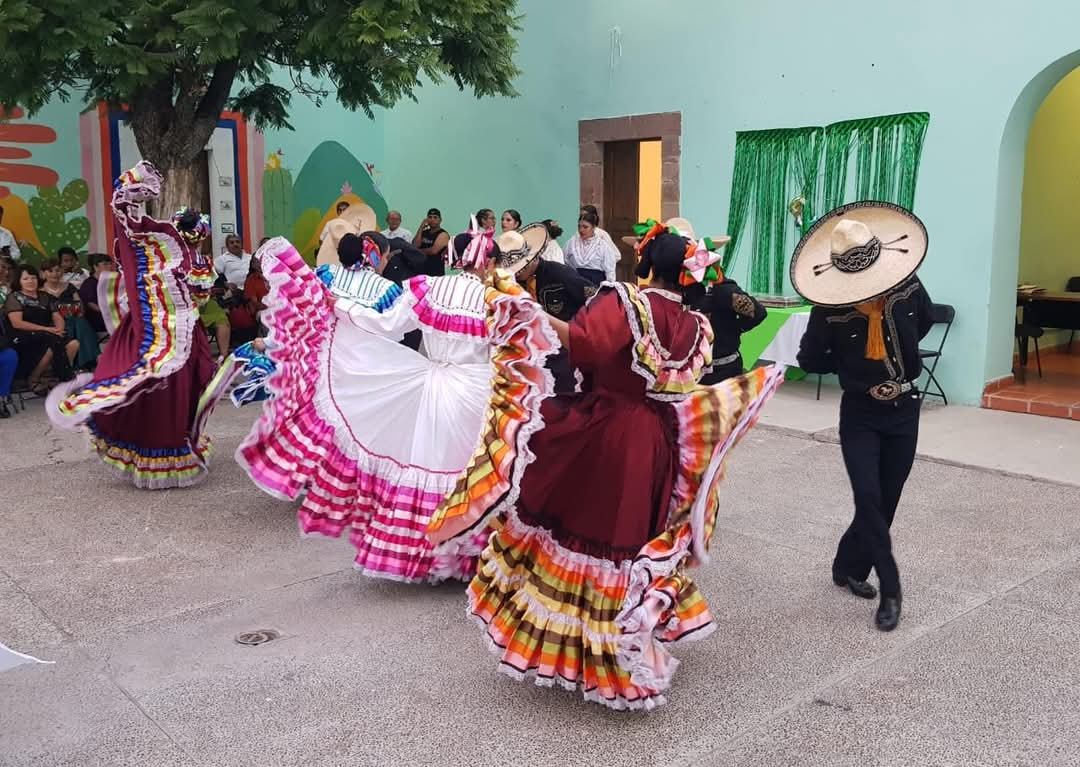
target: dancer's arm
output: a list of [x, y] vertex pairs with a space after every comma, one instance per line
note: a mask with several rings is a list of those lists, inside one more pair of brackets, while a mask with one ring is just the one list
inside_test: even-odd
[[373, 334], [386, 336], [399, 340], [407, 333], [420, 328], [421, 324], [415, 310], [416, 300], [411, 291], [405, 289], [390, 308], [382, 312], [346, 297], [338, 296], [333, 304], [335, 314], [341, 319]]
[[811, 311], [807, 329], [801, 341], [800, 348], [797, 358], [800, 367], [808, 373], [827, 374], [836, 372], [836, 364], [831, 348], [827, 325], [827, 317], [824, 310], [819, 307], [814, 307]]

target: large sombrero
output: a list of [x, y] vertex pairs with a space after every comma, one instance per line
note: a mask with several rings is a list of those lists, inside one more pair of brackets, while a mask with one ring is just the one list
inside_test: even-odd
[[899, 206], [885, 202], [865, 201], [844, 205], [830, 212], [816, 222], [797, 245], [791, 260], [790, 277], [793, 288], [807, 300], [817, 305], [835, 307], [855, 305], [877, 298], [910, 279], [926, 257], [928, 236], [924, 225], [913, 213]]
[[349, 233], [359, 235], [366, 231], [377, 230], [377, 217], [374, 211], [369, 205], [358, 203], [349, 206], [339, 217], [332, 220], [328, 223], [327, 235], [320, 246], [317, 256], [317, 266], [340, 263], [337, 251], [338, 245], [342, 238]]
[[500, 252], [497, 266], [514, 274], [520, 271], [537, 258], [541, 257], [548, 245], [549, 239], [546, 227], [541, 223], [532, 223], [516, 231], [504, 232], [497, 240]]

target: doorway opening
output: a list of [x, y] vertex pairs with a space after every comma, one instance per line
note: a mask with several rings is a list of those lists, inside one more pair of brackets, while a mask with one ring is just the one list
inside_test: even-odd
[[1080, 125], [1080, 69], [1074, 69], [1059, 80], [1036, 108], [1025, 143], [1017, 150], [1023, 157], [1019, 237], [1012, 376], [984, 394], [984, 404], [987, 408], [1080, 420], [1080, 340], [1074, 339], [1080, 328], [1080, 252], [1075, 249], [1075, 179], [1080, 176], [1080, 147], [1074, 140]]
[[609, 233], [622, 255], [616, 269], [616, 278], [621, 281], [633, 281], [636, 258], [633, 249], [622, 242], [622, 237], [633, 234], [633, 224], [650, 218], [665, 220], [679, 215], [679, 174], [681, 123], [681, 113], [672, 112], [583, 121], [579, 123], [580, 180], [580, 204], [594, 204], [601, 213], [601, 226]]
[[635, 254], [633, 249], [622, 241], [622, 237], [633, 234], [634, 223], [661, 218], [662, 178], [661, 142], [658, 138], [642, 141], [626, 141], [604, 142], [604, 190], [602, 214], [603, 225], [616, 243], [621, 256], [616, 268], [616, 280], [634, 282]]

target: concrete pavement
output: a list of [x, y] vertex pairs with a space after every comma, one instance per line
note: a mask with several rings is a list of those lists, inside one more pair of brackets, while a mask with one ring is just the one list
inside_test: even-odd
[[[298, 538], [293, 507], [256, 492], [230, 458], [255, 413], [222, 406], [210, 424], [220, 450], [209, 481], [195, 489], [146, 494], [115, 482], [86, 452], [80, 437], [50, 431], [37, 408], [1, 425], [6, 449], [0, 463], [0, 642], [54, 665], [24, 665], [0, 674], [0, 763], [6, 766], [99, 765], [654, 765], [1080, 765], [1080, 489], [1065, 463], [1080, 442], [1080, 424], [1046, 438], [1048, 419], [1026, 416], [1009, 441], [1030, 430], [1063, 462], [1042, 478], [1004, 449], [987, 469], [953, 467], [953, 456], [983, 458], [1000, 423], [972, 428], [972, 414], [951, 408], [926, 413], [922, 450], [898, 516], [895, 539], [905, 584], [905, 617], [896, 633], [884, 636], [872, 628], [872, 606], [830, 586], [827, 563], [851, 509], [838, 449], [827, 434], [835, 425], [835, 403], [807, 405], [804, 389], [790, 384], [732, 456], [711, 563], [696, 573], [719, 626], [711, 638], [674, 650], [683, 661], [665, 707], [648, 715], [612, 713], [563, 691], [537, 689], [497, 675], [479, 632], [465, 616], [461, 585], [414, 587], [362, 578], [349, 569], [351, 547], [343, 541]], [[235, 643], [237, 634], [272, 628], [281, 638], [255, 648]]]

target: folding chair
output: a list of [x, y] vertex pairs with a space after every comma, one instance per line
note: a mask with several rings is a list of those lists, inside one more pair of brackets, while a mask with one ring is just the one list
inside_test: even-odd
[[[944, 405], [949, 404], [940, 382], [935, 378], [936, 367], [942, 356], [942, 351], [945, 344], [955, 318], [955, 307], [945, 304], [932, 304], [931, 311], [931, 319], [935, 325], [942, 324], [945, 328], [937, 348], [933, 349], [920, 349], [919, 353], [924, 365], [924, 370], [927, 374], [926, 386], [920, 387], [920, 401], [928, 395], [942, 398]], [[936, 391], [930, 388], [932, 384]]]

